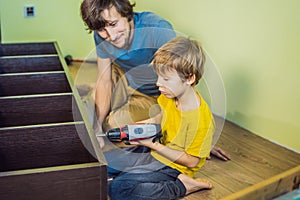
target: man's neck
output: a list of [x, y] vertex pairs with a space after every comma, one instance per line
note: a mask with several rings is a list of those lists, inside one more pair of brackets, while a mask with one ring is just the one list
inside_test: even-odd
[[129, 35], [126, 47], [124, 48], [128, 50], [131, 46], [133, 40], [134, 34], [134, 20], [132, 19], [129, 23]]

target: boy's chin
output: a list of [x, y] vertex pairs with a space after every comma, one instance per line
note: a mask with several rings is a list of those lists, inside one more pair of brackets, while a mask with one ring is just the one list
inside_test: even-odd
[[165, 97], [170, 99], [175, 98], [174, 95], [167, 94], [163, 94]]

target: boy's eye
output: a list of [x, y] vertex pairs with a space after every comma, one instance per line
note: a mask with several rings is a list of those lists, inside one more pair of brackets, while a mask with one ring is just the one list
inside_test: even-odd
[[170, 79], [168, 77], [164, 77], [163, 79], [164, 81], [168, 81]]

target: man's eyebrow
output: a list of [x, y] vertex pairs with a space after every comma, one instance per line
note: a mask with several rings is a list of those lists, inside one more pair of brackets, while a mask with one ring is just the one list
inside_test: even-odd
[[118, 20], [115, 20], [109, 21], [107, 19], [106, 24], [112, 24], [118, 22]]

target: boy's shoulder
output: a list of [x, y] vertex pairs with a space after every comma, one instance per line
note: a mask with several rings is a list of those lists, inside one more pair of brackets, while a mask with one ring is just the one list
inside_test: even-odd
[[171, 99], [166, 98], [162, 93], [157, 99], [158, 104], [161, 106], [165, 106], [170, 100]]

